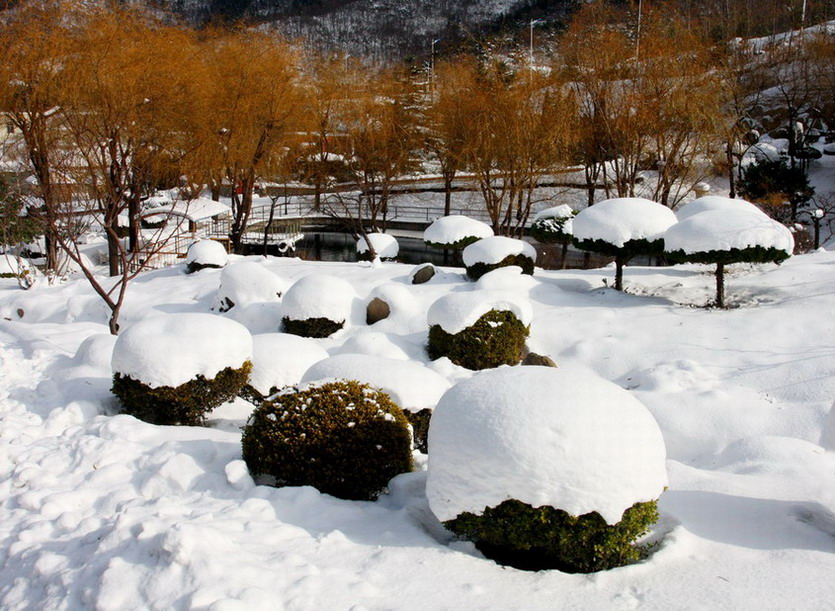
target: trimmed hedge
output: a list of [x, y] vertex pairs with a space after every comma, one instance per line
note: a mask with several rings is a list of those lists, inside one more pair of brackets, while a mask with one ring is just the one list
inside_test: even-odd
[[164, 386], [153, 388], [128, 376], [124, 376], [119, 373], [114, 374], [112, 390], [122, 404], [123, 412], [153, 424], [199, 426], [205, 424], [207, 414], [224, 402], [233, 400], [247, 382], [252, 366], [250, 361], [246, 361], [240, 368], [227, 367], [221, 371], [211, 380], [199, 375], [194, 379], [176, 387]]
[[525, 342], [530, 330], [512, 312], [493, 309], [483, 315], [471, 326], [455, 334], [446, 333], [439, 325], [432, 325], [429, 330], [428, 352], [432, 360], [446, 356], [455, 364], [474, 370], [493, 368], [504, 364], [515, 365], [521, 360]]
[[522, 254], [516, 255], [509, 255], [497, 263], [493, 264], [479, 263], [466, 267], [466, 273], [469, 278], [473, 280], [477, 280], [487, 273], [496, 269], [504, 267], [515, 266], [521, 267], [523, 273], [529, 275], [534, 275], [534, 260], [529, 257]]
[[445, 527], [458, 535], [474, 541], [478, 549], [486, 556], [502, 564], [525, 570], [557, 569], [568, 573], [588, 573], [613, 568], [634, 562], [645, 556], [647, 547], [634, 544], [638, 538], [648, 533], [652, 525], [658, 518], [657, 501], [640, 502], [627, 509], [619, 523], [609, 526], [597, 512], [574, 516], [550, 506], [535, 507], [512, 498], [493, 508], [488, 508], [479, 516], [466, 512], [444, 523]]
[[428, 433], [432, 411], [428, 407], [415, 412], [407, 409], [403, 410], [405, 415], [412, 427], [415, 448], [424, 454], [428, 454]]
[[337, 331], [343, 328], [345, 321], [336, 322], [324, 317], [311, 318], [302, 320], [294, 320], [285, 316], [282, 320], [284, 332], [304, 337], [315, 338], [324, 338], [328, 337]]
[[264, 402], [252, 414], [242, 436], [243, 458], [254, 476], [267, 476], [277, 486], [313, 486], [322, 492], [341, 498], [356, 500], [373, 500], [383, 491], [391, 478], [412, 469], [411, 434], [405, 414], [384, 392], [356, 381], [349, 380], [325, 383], [302, 390], [292, 387]]

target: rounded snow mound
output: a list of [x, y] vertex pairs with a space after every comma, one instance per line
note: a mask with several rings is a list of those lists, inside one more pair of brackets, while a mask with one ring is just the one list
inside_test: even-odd
[[226, 311], [236, 306], [244, 306], [255, 303], [273, 302], [278, 301], [289, 285], [288, 281], [276, 275], [258, 263], [251, 261], [241, 261], [225, 267], [221, 273], [220, 285], [217, 295], [214, 308], [221, 311]]
[[531, 276], [523, 273], [523, 269], [518, 266], [509, 266], [495, 269], [490, 271], [482, 276], [477, 280], [475, 285], [477, 289], [523, 291], [529, 291], [539, 284], [538, 281]]
[[223, 267], [228, 263], [228, 255], [224, 246], [218, 241], [205, 239], [197, 241], [190, 245], [187, 252], [186, 265], [193, 265]]
[[410, 359], [405, 342], [394, 339], [386, 333], [378, 332], [364, 332], [349, 338], [338, 351], [339, 354], [361, 354], [387, 358], [390, 359], [406, 361]]
[[31, 265], [24, 259], [9, 255], [0, 254], [0, 274], [10, 274], [16, 276], [20, 275], [32, 269]]
[[427, 321], [429, 326], [439, 325], [445, 332], [454, 335], [475, 324], [481, 316], [492, 310], [503, 311], [510, 311], [525, 325], [530, 325], [533, 315], [533, 308], [528, 300], [511, 292], [498, 290], [477, 290], [457, 293], [449, 293], [436, 300], [429, 309], [427, 315]]
[[600, 202], [579, 212], [573, 219], [573, 235], [578, 240], [602, 240], [621, 249], [626, 242], [633, 240], [655, 241], [663, 237], [668, 228], [677, 222], [676, 216], [669, 208], [650, 200], [642, 198], [615, 198]]
[[294, 335], [282, 333], [266, 333], [253, 336], [253, 356], [249, 384], [263, 395], [267, 395], [273, 387], [280, 389], [286, 386], [297, 384], [310, 366], [329, 357], [328, 353], [316, 343], [308, 339]]
[[282, 301], [282, 307], [283, 315], [292, 320], [304, 320], [318, 318], [324, 318], [336, 322], [348, 320], [351, 315], [354, 302], [357, 297], [356, 290], [346, 281], [336, 277], [320, 274], [312, 274], [299, 279], [287, 290]]
[[570, 219], [574, 217], [574, 212], [570, 205], [565, 204], [553, 207], [541, 211], [534, 216], [533, 221], [549, 219]]
[[712, 210], [732, 211], [747, 211], [764, 216], [768, 216], [755, 205], [745, 200], [740, 199], [736, 199], [720, 196], [705, 196], [700, 198], [695, 199], [681, 207], [676, 213], [678, 221], [682, 221], [696, 214]]
[[384, 390], [401, 407], [415, 412], [425, 408], [433, 409], [441, 397], [449, 388], [450, 384], [444, 377], [420, 364], [412, 361], [404, 361], [362, 354], [341, 354], [316, 363], [302, 376], [302, 384], [333, 379], [356, 380]]
[[701, 252], [720, 251], [758, 247], [782, 250], [791, 255], [794, 248], [794, 239], [789, 229], [760, 212], [754, 213], [744, 208], [739, 210], [718, 209], [705, 211], [685, 219], [670, 228], [665, 235], [665, 250], [669, 252], [682, 251], [688, 255]]
[[479, 239], [489, 237], [494, 235], [493, 229], [486, 223], [461, 215], [451, 215], [438, 218], [424, 230], [423, 238], [425, 242], [442, 245], [453, 245], [467, 239]]
[[432, 512], [442, 521], [450, 520], [467, 511], [477, 515], [512, 498], [536, 507], [551, 506], [575, 516], [597, 511], [608, 524], [616, 524], [632, 504], [657, 499], [668, 482], [665, 467], [666, 452], [662, 435], [650, 412], [626, 390], [587, 371], [529, 366], [489, 370], [457, 384], [442, 397], [433, 414], [429, 431], [429, 466], [426, 492]]
[[114, 347], [111, 365], [112, 371], [139, 381], [153, 388], [164, 386], [176, 387], [200, 375], [210, 380], [226, 367], [239, 368], [253, 355], [253, 339], [246, 327], [234, 321], [215, 315], [199, 313], [179, 313], [147, 318], [134, 324], [119, 335]]
[[828, 451], [835, 452], [835, 402], [833, 402], [829, 412], [825, 417], [825, 419], [820, 441], [820, 445]]
[[359, 255], [364, 255], [369, 252], [368, 243], [370, 242], [379, 258], [384, 259], [392, 259], [396, 258], [399, 252], [399, 245], [395, 237], [389, 234], [381, 233], [371, 233], [364, 237], [360, 237], [356, 245], [356, 250]]
[[464, 264], [468, 267], [481, 263], [488, 265], [498, 264], [508, 256], [519, 255], [524, 255], [535, 261], [536, 257], [536, 252], [533, 246], [525, 241], [503, 236], [491, 236], [479, 240], [465, 248], [462, 254]]

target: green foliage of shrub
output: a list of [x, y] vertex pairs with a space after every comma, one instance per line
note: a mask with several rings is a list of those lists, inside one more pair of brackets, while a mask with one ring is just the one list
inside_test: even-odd
[[[796, 218], [798, 209], [807, 205], [813, 196], [815, 191], [810, 184], [807, 173], [800, 167], [791, 167], [782, 159], [773, 161], [765, 159], [748, 165], [742, 172], [738, 185], [740, 194], [748, 200], [767, 204], [765, 208], [768, 213], [782, 223]], [[788, 201], [789, 205], [784, 207], [773, 203], [780, 200]]]
[[564, 232], [565, 223], [571, 218], [550, 217], [538, 219], [533, 223], [528, 231], [528, 234], [542, 244], [561, 244], [572, 240], [572, 234]]
[[506, 257], [499, 262], [494, 264], [479, 263], [466, 267], [466, 275], [473, 280], [477, 280], [487, 273], [496, 269], [504, 267], [515, 266], [522, 268], [522, 273], [529, 275], [534, 275], [534, 260], [527, 256], [520, 254], [516, 255], [510, 255]]
[[639, 502], [626, 510], [621, 521], [609, 526], [597, 512], [573, 516], [559, 509], [547, 506], [535, 508], [512, 498], [493, 508], [488, 508], [479, 516], [466, 512], [443, 524], [451, 531], [475, 542], [478, 549], [488, 557], [500, 563], [527, 570], [555, 569], [572, 573], [588, 573], [621, 566], [639, 560], [647, 549], [634, 543], [637, 539], [649, 532], [651, 526], [658, 518], [657, 501]]
[[601, 239], [593, 240], [588, 239], [582, 240], [575, 240], [574, 241], [575, 246], [581, 250], [594, 252], [605, 256], [614, 257], [621, 257], [626, 263], [635, 256], [647, 255], [646, 256], [660, 255], [664, 253], [664, 243], [663, 239], [651, 241], [644, 239], [626, 241], [623, 246], [619, 247]]
[[467, 236], [457, 241], [446, 244], [427, 241], [425, 242], [428, 246], [440, 249], [457, 250], [462, 250], [468, 246], [478, 241], [483, 238], [473, 236]]
[[301, 320], [294, 320], [284, 316], [282, 320], [284, 331], [287, 333], [310, 338], [324, 338], [328, 337], [344, 327], [344, 321], [338, 322], [322, 317], [312, 318]]
[[504, 364], [511, 365], [517, 364], [521, 360], [524, 344], [530, 330], [510, 311], [499, 311], [494, 309], [484, 314], [471, 326], [455, 334], [446, 333], [439, 325], [430, 326], [428, 348], [430, 358], [435, 359], [446, 356], [455, 364], [474, 370], [493, 368]]
[[276, 485], [310, 485], [325, 493], [345, 499], [374, 500], [394, 476], [412, 470], [411, 437], [406, 416], [386, 393], [355, 381], [336, 381], [302, 390], [291, 388], [265, 401], [253, 412], [243, 434], [242, 443], [244, 459], [252, 475], [271, 477]]
[[123, 412], [134, 416], [141, 420], [154, 424], [199, 426], [205, 424], [207, 414], [216, 407], [235, 398], [243, 386], [247, 383], [252, 366], [250, 361], [246, 361], [240, 368], [226, 367], [211, 380], [199, 375], [194, 379], [176, 387], [164, 386], [153, 388], [140, 381], [118, 373], [114, 375], [112, 390], [122, 404]]
[[413, 430], [414, 447], [424, 454], [428, 453], [428, 433], [432, 411], [431, 409], [425, 408], [416, 412], [406, 409], [403, 410]]
[[218, 269], [223, 267], [223, 265], [214, 264], [210, 263], [204, 263], [192, 262], [187, 264], [186, 269], [186, 273], [190, 274], [194, 273], [203, 269], [212, 268]]
[[715, 250], [686, 254], [682, 250], [665, 253], [666, 258], [672, 262], [679, 263], [688, 262], [710, 264], [730, 264], [743, 262], [758, 263], [766, 263], [770, 262], [779, 263], [789, 258], [790, 254], [781, 249], [758, 246], [743, 249]]

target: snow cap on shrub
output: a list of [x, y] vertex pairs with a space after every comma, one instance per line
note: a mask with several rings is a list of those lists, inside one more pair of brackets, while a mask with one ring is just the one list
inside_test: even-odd
[[466, 511], [478, 515], [512, 498], [535, 507], [550, 506], [576, 516], [597, 511], [608, 524], [616, 524], [634, 503], [657, 499], [667, 484], [664, 441], [657, 424], [647, 409], [625, 389], [584, 370], [531, 367], [507, 367], [486, 371], [457, 384], [442, 397], [433, 414], [429, 432], [430, 452], [427, 495], [432, 512], [442, 521], [452, 520]]
[[206, 239], [197, 241], [190, 245], [187, 252], [186, 265], [189, 272], [196, 271], [202, 268], [207, 267], [222, 268], [228, 263], [228, 255], [224, 246], [218, 241]]
[[427, 321], [429, 326], [438, 325], [446, 332], [450, 334], [456, 334], [473, 325], [482, 316], [492, 310], [512, 312], [523, 325], [530, 325], [533, 315], [533, 310], [529, 301], [513, 293], [499, 290], [477, 290], [457, 293], [448, 293], [434, 302], [427, 313]]
[[282, 312], [284, 316], [292, 320], [304, 320], [318, 318], [325, 318], [335, 322], [346, 321], [351, 315], [354, 301], [357, 297], [355, 290], [347, 281], [333, 276], [320, 274], [312, 274], [299, 279], [287, 290], [282, 301]]
[[676, 213], [679, 222], [691, 217], [696, 214], [712, 210], [718, 210], [731, 212], [740, 211], [746, 211], [764, 216], [768, 216], [762, 210], [755, 205], [743, 199], [710, 195], [695, 199], [681, 207]]
[[360, 236], [356, 246], [357, 253], [362, 257], [367, 256], [369, 252], [368, 245], [369, 240], [379, 259], [393, 259], [397, 257], [399, 252], [399, 245], [395, 237], [389, 234], [381, 233], [369, 233], [366, 237]]
[[244, 306], [256, 303], [273, 302], [278, 301], [289, 285], [288, 281], [275, 274], [260, 264], [253, 261], [241, 261], [225, 267], [221, 273], [220, 285], [215, 302], [214, 309], [224, 312], [236, 306]]
[[120, 334], [115, 344], [111, 363], [113, 372], [130, 377], [152, 388], [164, 386], [177, 387], [200, 375], [208, 379], [214, 378], [224, 368], [240, 368], [244, 363], [252, 358], [253, 346], [252, 336], [244, 326], [234, 321], [215, 315], [199, 313], [179, 313], [150, 317], [133, 324]]
[[482, 239], [466, 247], [462, 254], [464, 264], [468, 267], [481, 263], [488, 265], [494, 265], [500, 263], [509, 256], [522, 255], [536, 261], [536, 252], [533, 246], [525, 241], [503, 236], [491, 236]]
[[494, 235], [492, 228], [486, 223], [461, 215], [450, 215], [436, 219], [424, 232], [423, 238], [426, 243], [440, 247], [461, 248], [480, 239]]
[[651, 200], [640, 198], [615, 198], [600, 202], [579, 212], [573, 220], [573, 233], [576, 241], [591, 240], [601, 240], [621, 249], [626, 242], [633, 240], [646, 240], [651, 242], [662, 238], [665, 231], [677, 221], [676, 215], [668, 208]]
[[328, 358], [328, 353], [314, 341], [294, 335], [282, 333], [266, 333], [253, 336], [253, 366], [250, 375], [249, 384], [262, 395], [268, 395], [272, 388], [280, 389], [286, 386], [297, 384], [307, 369], [318, 361]]
[[708, 210], [689, 217], [672, 226], [665, 235], [665, 251], [670, 252], [681, 251], [687, 255], [717, 251], [744, 250], [750, 248], [774, 249], [791, 255], [794, 247], [794, 239], [789, 229], [758, 211], [754, 212], [741, 206], [738, 210], [720, 209]]

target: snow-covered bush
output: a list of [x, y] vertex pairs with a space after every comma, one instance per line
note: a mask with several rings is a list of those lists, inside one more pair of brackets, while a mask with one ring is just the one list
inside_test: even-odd
[[220, 286], [215, 300], [214, 309], [221, 312], [226, 312], [236, 306], [241, 307], [256, 303], [274, 302], [279, 300], [281, 296], [287, 289], [289, 282], [270, 271], [260, 264], [253, 261], [241, 261], [225, 267], [221, 273]]
[[488, 272], [502, 267], [517, 266], [521, 268], [525, 274], [533, 275], [536, 252], [532, 245], [524, 241], [502, 236], [490, 236], [473, 243], [465, 248], [462, 255], [467, 275], [473, 280], [477, 280]]
[[370, 242], [377, 256], [382, 260], [393, 260], [398, 256], [399, 250], [399, 245], [395, 237], [389, 234], [381, 233], [370, 233], [365, 236], [360, 236], [356, 248], [359, 260], [364, 260], [369, 261], [372, 259], [368, 244]]
[[456, 385], [442, 397], [433, 414], [429, 435], [430, 451], [427, 494], [431, 510], [446, 527], [459, 535], [472, 538], [485, 555], [525, 568], [553, 568], [576, 572], [589, 572], [618, 566], [639, 559], [642, 550], [634, 544], [658, 517], [655, 502], [666, 485], [665, 448], [661, 432], [647, 409], [629, 392], [587, 371], [533, 366], [486, 371]]
[[284, 330], [289, 333], [306, 337], [319, 338], [328, 337], [342, 328], [351, 315], [354, 302], [357, 296], [352, 286], [346, 280], [326, 275], [309, 275], [298, 280], [287, 291], [282, 301], [283, 320]]
[[724, 292], [724, 265], [744, 262], [759, 263], [772, 262], [779, 263], [790, 257], [794, 247], [794, 240], [790, 229], [759, 212], [752, 212], [744, 208], [739, 210], [710, 210], [696, 214], [670, 227], [665, 236], [667, 256], [671, 261], [716, 264], [716, 306], [725, 307]]
[[562, 265], [564, 268], [566, 262], [568, 247], [573, 237], [573, 219], [577, 212], [567, 205], [561, 205], [544, 210], [536, 215], [529, 230], [529, 235], [542, 244], [562, 244]]
[[170, 314], [146, 319], [136, 323], [123, 332], [116, 341], [112, 355], [113, 392], [121, 402], [124, 412], [145, 421], [157, 424], [201, 425], [210, 411], [224, 402], [233, 399], [247, 382], [251, 368], [253, 344], [251, 335], [245, 327], [231, 320], [208, 314]]
[[493, 229], [486, 223], [461, 215], [451, 215], [437, 218], [424, 232], [423, 241], [433, 247], [456, 250], [461, 249], [483, 238], [489, 237], [494, 235]]
[[197, 241], [191, 244], [188, 249], [186, 259], [186, 272], [190, 274], [205, 268], [223, 268], [227, 263], [228, 259], [228, 255], [224, 246], [218, 241], [205, 239]]
[[270, 398], [254, 411], [244, 429], [242, 441], [243, 457], [251, 473], [256, 477], [269, 478], [274, 485], [285, 486], [311, 485], [322, 492], [346, 499], [373, 500], [383, 491], [391, 478], [412, 469], [411, 436], [406, 418], [398, 406], [383, 392], [355, 381], [334, 381], [288, 389]]
[[520, 362], [533, 311], [529, 302], [510, 293], [483, 290], [464, 293], [450, 293], [439, 299], [431, 306], [427, 315], [429, 326], [428, 350], [430, 358], [435, 359], [446, 356], [455, 364], [475, 370], [497, 367], [503, 364], [512, 365]]
[[676, 211], [676, 215], [679, 222], [685, 220], [693, 215], [712, 210], [717, 210], [733, 212], [742, 211], [747, 211], [756, 214], [767, 216], [762, 210], [755, 205], [743, 199], [709, 195], [688, 202]]
[[675, 214], [668, 208], [653, 201], [641, 198], [615, 198], [600, 202], [581, 211], [573, 220], [574, 243], [580, 249], [599, 253], [605, 256], [615, 257], [616, 268], [615, 289], [623, 290], [623, 268], [633, 256], [662, 254], [664, 247], [663, 236], [667, 229], [678, 221]]
[[297, 384], [310, 366], [328, 357], [328, 352], [311, 340], [291, 334], [277, 333], [266, 333], [253, 336], [253, 349], [252, 368], [248, 384], [241, 389], [240, 396], [253, 403], [260, 403], [266, 397], [284, 387]]

